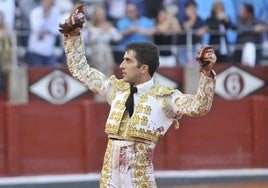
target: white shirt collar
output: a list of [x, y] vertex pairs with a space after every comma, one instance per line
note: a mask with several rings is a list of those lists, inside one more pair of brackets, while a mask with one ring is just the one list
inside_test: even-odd
[[152, 87], [153, 87], [154, 83], [153, 77], [152, 79], [149, 80], [149, 81], [136, 85], [138, 92], [137, 91], [138, 94], [143, 93], [147, 91]]

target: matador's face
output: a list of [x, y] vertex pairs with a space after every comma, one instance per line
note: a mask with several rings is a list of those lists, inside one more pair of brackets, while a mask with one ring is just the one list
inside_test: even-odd
[[[129, 83], [135, 85], [139, 84], [143, 82], [142, 78], [145, 76], [143, 76], [144, 72], [144, 66], [148, 66], [146, 65], [139, 65], [135, 55], [136, 55], [135, 51], [131, 50], [129, 50], [125, 52], [123, 61], [122, 62], [120, 65], [120, 69], [122, 70], [122, 74], [123, 78], [124, 81]], [[148, 73], [148, 68], [147, 71]]]

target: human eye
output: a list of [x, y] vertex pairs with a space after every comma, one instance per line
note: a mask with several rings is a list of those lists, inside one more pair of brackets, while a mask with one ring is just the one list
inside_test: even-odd
[[125, 62], [129, 64], [130, 62], [131, 64], [131, 59], [129, 58], [125, 58]]

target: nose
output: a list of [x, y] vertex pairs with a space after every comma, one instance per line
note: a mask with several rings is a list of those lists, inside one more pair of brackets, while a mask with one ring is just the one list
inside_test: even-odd
[[124, 68], [124, 60], [123, 60], [120, 65], [119, 68], [122, 69]]

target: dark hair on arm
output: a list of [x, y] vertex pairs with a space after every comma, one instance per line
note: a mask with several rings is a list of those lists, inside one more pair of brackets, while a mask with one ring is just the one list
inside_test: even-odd
[[149, 72], [150, 76], [153, 76], [154, 73], [157, 69], [159, 65], [159, 50], [157, 46], [151, 42], [133, 42], [135, 43], [130, 43], [126, 46], [125, 50], [127, 51], [132, 50], [135, 52], [136, 58], [139, 64], [140, 65], [145, 64], [149, 66]]

